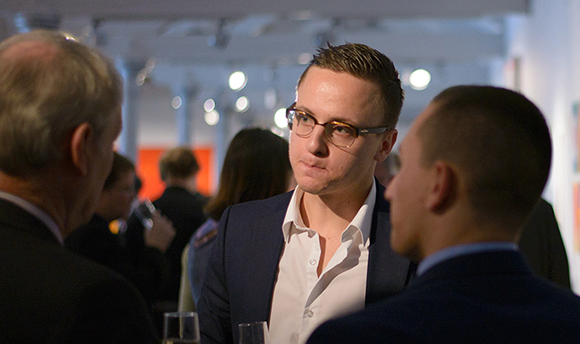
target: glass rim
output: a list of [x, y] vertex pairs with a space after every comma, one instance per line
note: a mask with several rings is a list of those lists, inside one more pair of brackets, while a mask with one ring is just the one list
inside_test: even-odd
[[191, 311], [188, 311], [184, 312], [166, 312], [164, 313], [164, 317], [175, 317], [192, 316], [196, 316], [199, 314], [196, 312]]

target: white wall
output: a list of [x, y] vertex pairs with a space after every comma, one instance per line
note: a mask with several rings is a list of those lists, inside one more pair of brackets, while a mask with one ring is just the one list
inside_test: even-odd
[[[553, 159], [551, 176], [543, 197], [553, 204], [567, 251], [570, 264], [573, 289], [580, 292], [580, 254], [574, 247], [573, 183], [575, 178], [572, 165], [573, 145], [572, 107], [574, 102], [580, 101], [580, 38], [579, 16], [580, 12], [580, 0], [531, 0], [531, 15], [521, 18], [516, 18], [511, 22], [513, 34], [508, 44], [508, 52], [509, 58], [519, 57], [521, 62], [521, 92], [531, 99], [544, 113], [551, 130], [553, 143]], [[508, 79], [505, 84], [511, 84]]]

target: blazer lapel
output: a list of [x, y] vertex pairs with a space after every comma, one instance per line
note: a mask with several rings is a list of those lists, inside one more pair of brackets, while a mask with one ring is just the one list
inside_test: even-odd
[[248, 305], [245, 310], [246, 314], [246, 319], [256, 319], [256, 321], [269, 320], [273, 291], [278, 271], [278, 265], [284, 243], [282, 231], [282, 224], [292, 192], [278, 202], [272, 205], [271, 210], [268, 214], [257, 219], [252, 224], [251, 237], [248, 241], [250, 246], [247, 249], [252, 251], [247, 255], [246, 274], [245, 278], [251, 286], [248, 291], [247, 295], [247, 299], [244, 303]]

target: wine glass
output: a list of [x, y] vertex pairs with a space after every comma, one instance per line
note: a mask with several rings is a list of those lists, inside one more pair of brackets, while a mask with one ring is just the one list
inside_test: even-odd
[[196, 312], [168, 312], [164, 314], [164, 321], [163, 344], [200, 344], [200, 335], [198, 315]]
[[260, 321], [256, 322], [248, 323], [243, 323], [239, 324], [239, 344], [269, 344], [269, 339], [267, 323], [266, 321]]

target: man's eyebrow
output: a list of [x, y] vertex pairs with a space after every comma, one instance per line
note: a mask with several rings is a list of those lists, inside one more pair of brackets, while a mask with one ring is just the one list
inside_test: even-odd
[[[356, 127], [360, 127], [360, 125], [351, 123], [350, 121], [344, 118], [338, 117], [331, 117], [331, 119], [330, 120], [325, 122], [325, 123], [332, 122], [338, 122], [352, 126]], [[302, 111], [306, 113], [314, 118], [318, 121], [319, 121], [319, 119], [312, 111], [307, 108], [298, 108], [295, 104], [294, 108], [300, 111]]]

